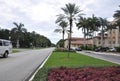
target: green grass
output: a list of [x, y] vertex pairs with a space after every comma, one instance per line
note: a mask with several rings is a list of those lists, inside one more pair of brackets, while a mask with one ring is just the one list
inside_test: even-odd
[[68, 53], [69, 52], [53, 52], [53, 53], [45, 64], [44, 66], [47, 67], [51, 67], [49, 68], [54, 67], [59, 67], [63, 66], [68, 67], [82, 67], [93, 66], [98, 67], [109, 66], [113, 66], [118, 65], [107, 61], [106, 61], [98, 59], [84, 55], [76, 53], [70, 53], [70, 57], [69, 58], [67, 57]]
[[15, 49], [14, 50], [13, 48], [12, 53], [21, 52], [19, 50]]
[[68, 59], [67, 55], [68, 57], [68, 52], [53, 52], [53, 53], [50, 57], [45, 64], [43, 68], [41, 68], [35, 76], [33, 80], [31, 81], [47, 81], [47, 77], [48, 73], [49, 72], [51, 68], [62, 67], [60, 66], [66, 67], [70, 67], [77, 68], [81, 67], [79, 68], [84, 67], [100, 67], [113, 66], [117, 66], [119, 65], [110, 62], [98, 59], [84, 55], [72, 52], [71, 54], [70, 52], [70, 56]]

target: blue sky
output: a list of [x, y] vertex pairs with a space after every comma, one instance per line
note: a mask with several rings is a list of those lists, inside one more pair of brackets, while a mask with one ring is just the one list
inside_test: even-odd
[[[51, 42], [55, 43], [62, 38], [62, 35], [58, 33], [54, 33], [54, 30], [59, 27], [55, 24], [56, 17], [57, 19], [56, 15], [57, 15], [64, 12], [60, 9], [66, 5], [64, 4], [70, 3], [74, 3], [79, 6], [80, 6], [80, 9], [84, 11], [82, 12], [86, 14], [85, 16], [87, 17], [91, 17], [92, 14], [96, 14], [94, 15], [98, 17], [108, 18], [106, 19], [110, 20], [114, 19], [112, 17], [115, 11], [119, 9], [118, 5], [120, 5], [120, 0], [0, 0], [0, 27], [6, 29], [10, 29], [14, 27], [13, 22], [15, 22], [20, 23], [20, 22], [24, 24], [26, 29], [30, 32], [34, 31], [49, 38], [51, 41]], [[77, 30], [77, 27], [74, 26], [73, 29], [73, 35], [71, 36], [77, 37], [81, 37], [83, 36], [81, 30]], [[66, 36], [67, 38], [67, 33]]]

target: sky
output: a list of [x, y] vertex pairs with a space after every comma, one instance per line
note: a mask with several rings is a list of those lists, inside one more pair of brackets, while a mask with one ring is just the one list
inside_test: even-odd
[[[23, 27], [25, 28], [29, 31], [28, 32], [36, 31], [35, 32], [41, 35], [43, 35], [50, 39], [52, 43], [57, 43], [61, 38], [62, 40], [62, 34], [60, 33], [55, 33], [54, 30], [60, 27], [56, 24], [55, 25], [55, 21], [57, 18], [56, 14], [57, 15], [64, 12], [60, 9], [63, 7], [65, 7], [65, 4], [71, 3], [75, 3], [76, 5], [80, 7], [81, 10], [84, 10], [81, 12], [86, 14], [85, 17], [91, 17], [93, 13], [96, 17], [108, 18], [107, 19], [111, 21], [113, 20], [113, 17], [112, 17], [116, 10], [120, 10], [120, 8], [117, 6], [120, 5], [120, 0], [0, 0], [0, 27], [3, 29], [8, 29], [10, 30], [15, 27], [13, 24], [13, 22], [22, 23], [26, 26]], [[72, 36], [75, 37], [83, 37], [82, 31], [77, 29], [77, 27], [73, 26], [73, 31]], [[67, 34], [65, 34], [65, 38], [67, 38]]]

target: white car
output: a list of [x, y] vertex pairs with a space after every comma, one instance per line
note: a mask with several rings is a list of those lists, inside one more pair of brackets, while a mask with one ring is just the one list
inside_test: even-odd
[[7, 58], [9, 53], [13, 52], [12, 51], [12, 45], [11, 41], [2, 39], [0, 39], [0, 55], [5, 58]]
[[114, 52], [117, 50], [114, 48], [109, 48], [109, 51]]

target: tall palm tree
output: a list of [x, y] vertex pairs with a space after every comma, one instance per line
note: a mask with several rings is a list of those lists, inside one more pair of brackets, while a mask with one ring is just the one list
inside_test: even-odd
[[[116, 10], [113, 16], [115, 19], [116, 23], [115, 24], [119, 30], [119, 38], [118, 36], [119, 40], [119, 44], [120, 42], [120, 10]], [[119, 7], [120, 9], [120, 4]]]
[[[113, 16], [114, 18], [118, 20], [119, 18], [120, 20], [120, 10], [116, 10]], [[120, 5], [119, 6], [120, 8]]]
[[68, 23], [66, 21], [63, 21], [59, 22], [59, 26], [62, 28], [57, 29], [56, 28], [54, 32], [57, 32], [62, 33], [62, 38], [64, 41], [64, 36], [66, 31], [67, 33], [67, 29]]
[[56, 22], [60, 22], [62, 20], [68, 20], [70, 28], [70, 33], [69, 44], [69, 48], [68, 46], [70, 52], [71, 44], [71, 36], [73, 23], [73, 20], [76, 19], [77, 16], [81, 16], [83, 14], [80, 14], [81, 10], [80, 11], [79, 6], [77, 6], [74, 4], [69, 3], [64, 6], [66, 7], [60, 8], [63, 10], [64, 14], [59, 14], [57, 19]]
[[108, 22], [104, 17], [104, 19], [100, 17], [99, 20], [100, 20], [101, 32], [101, 46], [104, 47], [104, 34], [107, 30]]
[[89, 28], [89, 30], [91, 34], [91, 38], [93, 39], [93, 43], [92, 47], [94, 48], [94, 44], [95, 46], [94, 41], [94, 36], [96, 35], [95, 32], [97, 32], [99, 30], [100, 24], [99, 19], [93, 15], [92, 14], [92, 18], [88, 18]]
[[28, 31], [24, 28], [23, 29], [24, 24], [20, 23], [18, 24], [15, 22], [12, 23], [16, 26], [16, 27], [11, 30], [16, 34], [17, 38], [17, 42], [16, 47], [19, 48], [20, 46], [19, 41], [23, 33], [24, 32]]
[[79, 30], [81, 27], [84, 35], [84, 49], [87, 45], [86, 46], [87, 42], [86, 44], [86, 38], [88, 31], [88, 25], [87, 18], [83, 17], [79, 17], [78, 22], [77, 24], [76, 22], [76, 26], [77, 26]]

